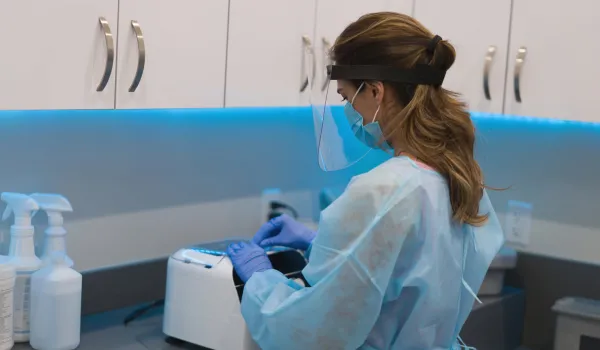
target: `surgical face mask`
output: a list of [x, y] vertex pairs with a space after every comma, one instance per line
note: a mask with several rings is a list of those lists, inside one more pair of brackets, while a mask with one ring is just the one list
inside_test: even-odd
[[385, 150], [392, 150], [392, 148], [387, 141], [380, 142], [384, 140], [382, 131], [379, 124], [376, 120], [380, 107], [378, 107], [373, 118], [373, 122], [363, 125], [364, 120], [362, 116], [354, 109], [353, 104], [356, 97], [363, 87], [364, 85], [364, 81], [359, 87], [357, 91], [351, 100], [352, 101], [347, 102], [344, 108], [344, 112], [354, 134], [359, 140], [371, 148], [382, 148]]

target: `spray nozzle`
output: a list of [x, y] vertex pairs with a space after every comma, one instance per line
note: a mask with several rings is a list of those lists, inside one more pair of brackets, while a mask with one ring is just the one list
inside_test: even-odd
[[39, 209], [38, 203], [32, 197], [18, 193], [4, 192], [0, 197], [1, 200], [7, 203], [7, 206], [2, 216], [2, 220], [7, 220], [14, 212], [15, 220], [14, 226], [31, 226], [31, 219], [33, 212]]
[[63, 222], [62, 217], [62, 212], [72, 212], [73, 209], [70, 203], [64, 196], [57, 194], [49, 194], [35, 193], [30, 195], [39, 205], [39, 207], [47, 213], [50, 226], [61, 226]]

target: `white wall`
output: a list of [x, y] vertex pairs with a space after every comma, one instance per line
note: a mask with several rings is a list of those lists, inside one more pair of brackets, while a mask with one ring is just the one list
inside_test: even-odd
[[490, 192], [497, 211], [501, 213], [506, 212], [508, 199], [533, 203], [533, 219], [529, 246], [516, 248], [524, 251], [571, 260], [600, 264], [600, 163], [598, 153], [600, 149], [600, 124], [555, 121], [526, 118], [494, 118], [475, 116], [480, 135], [478, 149], [478, 159], [484, 169], [488, 185], [495, 187], [513, 186], [510, 190], [499, 192]]
[[[160, 111], [62, 111], [0, 112], [0, 149], [4, 150], [3, 166], [0, 172], [0, 191], [35, 192], [58, 192], [68, 197], [75, 209], [74, 214], [66, 215], [69, 253], [80, 271], [165, 256], [183, 246], [208, 240], [237, 236], [251, 237], [260, 224], [260, 194], [265, 187], [282, 188], [285, 200], [297, 207], [303, 217], [313, 216], [319, 189], [327, 185], [343, 184], [349, 180], [350, 172], [324, 174], [316, 162], [316, 149], [310, 109], [286, 109], [235, 109]], [[1, 252], [6, 254], [8, 238], [8, 222], [1, 225], [3, 242]], [[43, 228], [36, 233], [37, 243], [41, 242]], [[42, 214], [34, 222], [44, 224], [46, 220]]]
[[[260, 193], [266, 187], [280, 187], [284, 192], [284, 198], [299, 209], [302, 217], [316, 216], [316, 198], [321, 187], [346, 184], [352, 173], [369, 169], [383, 158], [375, 156], [347, 171], [327, 174], [318, 169], [310, 110], [306, 109], [221, 109], [217, 110], [147, 111], [74, 111], [0, 112], [0, 149], [4, 149], [3, 166], [0, 172], [0, 190], [24, 192], [45, 191], [62, 193], [70, 199], [76, 211], [67, 217], [69, 252], [80, 271], [165, 256], [182, 246], [207, 240], [238, 236], [251, 236], [259, 225]], [[600, 149], [600, 127], [498, 119], [478, 118], [477, 123], [481, 134], [478, 155], [491, 186], [514, 186], [510, 191], [490, 193], [499, 212], [503, 212], [510, 198], [534, 203], [534, 219], [532, 241], [527, 251], [590, 262], [600, 263], [600, 188], [597, 184], [600, 168], [595, 151]], [[7, 251], [8, 223], [1, 225], [3, 253]], [[46, 221], [40, 214], [35, 221], [42, 224]]]

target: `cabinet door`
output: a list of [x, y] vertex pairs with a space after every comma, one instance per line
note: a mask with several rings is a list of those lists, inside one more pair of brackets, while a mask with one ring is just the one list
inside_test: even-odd
[[[386, 11], [391, 11], [404, 13], [409, 15], [412, 14], [412, 0], [373, 0], [369, 1], [359, 0], [319, 0], [317, 3], [317, 16], [315, 42], [317, 59], [316, 65], [317, 69], [315, 81], [317, 85], [313, 89], [321, 89], [325, 94], [326, 66], [331, 64], [327, 54], [331, 46], [335, 40], [348, 25], [363, 15], [373, 12]], [[327, 103], [333, 105], [342, 103], [337, 92], [337, 83], [332, 81], [327, 92], [328, 98]]]
[[449, 41], [455, 47], [456, 53], [455, 63], [447, 73], [443, 86], [450, 90], [461, 93], [472, 111], [491, 113], [502, 113], [504, 100], [505, 79], [509, 34], [511, 1], [483, 0], [417, 0], [415, 6], [415, 17], [431, 31]]
[[[106, 45], [106, 38], [116, 46], [116, 40], [118, 9], [118, 0], [97, 0], [93, 1], [67, 0], [37, 1], [33, 0], [0, 0], [0, 32], [4, 33], [0, 49], [0, 109], [114, 109], [115, 75], [113, 70], [102, 91], [96, 91], [105, 74], [107, 62], [109, 70], [113, 68]], [[105, 19], [105, 28], [99, 23], [100, 16]], [[103, 32], [108, 28], [113, 36]]]
[[505, 113], [522, 116], [533, 116], [568, 120], [591, 121], [599, 122], [598, 111], [598, 79], [600, 79], [600, 66], [597, 62], [600, 52], [600, 41], [597, 36], [600, 29], [600, 2], [592, 0], [554, 1], [514, 0], [508, 69], [507, 76]]
[[[119, 45], [116, 104], [117, 108], [182, 108], [223, 107], [224, 98], [227, 22], [228, 1], [196, 0], [121, 0], [119, 11]], [[136, 77], [141, 78], [136, 89], [131, 89]], [[137, 25], [139, 32], [134, 29]]]
[[312, 45], [314, 34], [314, 24], [315, 0], [230, 0], [226, 93], [225, 106], [282, 106], [305, 105], [309, 100], [309, 88], [305, 84], [308, 74], [305, 70], [304, 60], [313, 57], [306, 53], [305, 45]]

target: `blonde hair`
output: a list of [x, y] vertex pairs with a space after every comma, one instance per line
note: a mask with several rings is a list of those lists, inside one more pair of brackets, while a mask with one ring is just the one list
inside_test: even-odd
[[[487, 214], [479, 214], [479, 204], [485, 187], [481, 168], [474, 157], [475, 129], [465, 104], [459, 100], [459, 94], [444, 89], [439, 86], [398, 83], [383, 81], [386, 91], [392, 91], [394, 99], [387, 101], [380, 120], [385, 140], [393, 144], [397, 153], [401, 150], [417, 158], [437, 171], [446, 178], [449, 189], [451, 206], [453, 211], [453, 219], [459, 222], [479, 226], [487, 222]], [[436, 37], [420, 23], [410, 16], [389, 12], [366, 14], [347, 27], [337, 39], [332, 49], [331, 56], [336, 64], [347, 65], [381, 65], [407, 69], [413, 68], [418, 64], [427, 64], [445, 71], [451, 67], [455, 60], [456, 53], [452, 45], [446, 41]], [[356, 87], [363, 81], [351, 81]]]

